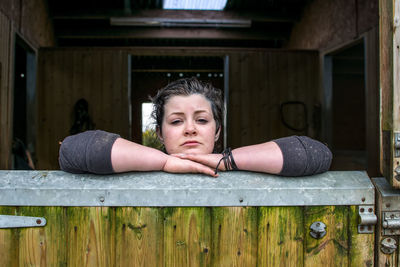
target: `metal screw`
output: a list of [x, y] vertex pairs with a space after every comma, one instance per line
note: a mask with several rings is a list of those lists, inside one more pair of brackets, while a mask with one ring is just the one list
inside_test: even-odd
[[386, 203], [385, 205], [388, 209], [390, 207], [390, 203]]
[[372, 208], [369, 208], [368, 211], [369, 212], [371, 213], [373, 210]]
[[365, 202], [365, 197], [362, 197], [361, 201], [362, 199], [362, 202]]
[[41, 224], [42, 221], [39, 219], [37, 219], [36, 222], [37, 224]]
[[240, 198], [239, 201], [241, 204], [243, 202], [243, 198]]
[[361, 208], [360, 211], [361, 212], [363, 213], [364, 212], [364, 208]]
[[99, 198], [100, 202], [104, 202], [105, 200], [104, 196], [100, 196]]

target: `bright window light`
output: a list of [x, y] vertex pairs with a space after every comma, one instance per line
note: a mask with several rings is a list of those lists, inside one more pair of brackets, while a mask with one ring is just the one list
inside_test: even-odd
[[142, 132], [144, 132], [149, 129], [155, 130], [155, 126], [154, 121], [151, 117], [151, 115], [153, 108], [153, 104], [151, 103], [142, 103]]
[[223, 10], [227, 2], [227, 0], [164, 0], [163, 3], [163, 9], [172, 9], [191, 10]]

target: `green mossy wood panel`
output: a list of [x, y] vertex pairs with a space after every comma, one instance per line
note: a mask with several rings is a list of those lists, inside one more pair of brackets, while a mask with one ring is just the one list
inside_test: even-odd
[[[18, 238], [19, 234], [19, 229], [13, 228], [15, 229], [0, 229], [0, 266], [18, 266], [18, 254], [19, 242]], [[8, 207], [0, 206], [0, 215], [16, 215], [16, 207]]]
[[66, 266], [66, 250], [65, 221], [65, 217], [64, 208], [60, 207], [19, 207], [17, 213], [18, 216], [23, 216], [44, 217], [46, 220], [46, 225], [42, 227], [19, 228], [19, 266]]
[[[324, 206], [322, 207], [305, 207], [304, 211], [305, 243], [305, 266], [348, 266], [349, 245], [348, 226], [348, 218], [349, 214], [347, 206]], [[311, 224], [316, 221], [322, 221], [326, 226], [326, 235], [320, 239], [314, 239], [309, 233]]]
[[211, 226], [211, 221], [210, 208], [197, 207], [189, 208], [164, 208], [164, 228], [165, 260], [166, 266], [210, 266], [210, 261]]
[[121, 208], [117, 208], [115, 213], [116, 219], [116, 266], [150, 266], [164, 266], [163, 244], [163, 208], [131, 207], [123, 207]]
[[68, 266], [114, 266], [115, 260], [115, 246], [115, 235], [113, 219], [113, 209], [106, 207], [69, 207], [67, 210], [67, 226]]
[[257, 262], [257, 253], [258, 231], [257, 227], [258, 215], [258, 209], [255, 207], [218, 207], [212, 209], [212, 266], [256, 266]]
[[349, 266], [357, 267], [361, 266], [370, 267], [374, 266], [374, 234], [358, 234], [359, 215], [358, 210], [358, 206], [349, 206], [349, 218], [350, 222], [349, 226], [350, 240], [350, 251], [349, 258], [350, 262]]
[[280, 266], [284, 267], [297, 266], [303, 266], [303, 254], [304, 228], [303, 224], [304, 220], [302, 207], [259, 207], [258, 232], [258, 266]]

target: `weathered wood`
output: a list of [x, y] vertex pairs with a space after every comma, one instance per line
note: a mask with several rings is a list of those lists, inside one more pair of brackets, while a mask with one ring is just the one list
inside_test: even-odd
[[304, 231], [303, 222], [304, 220], [302, 207], [259, 207], [258, 224], [258, 253], [257, 266], [303, 266], [303, 259], [304, 255], [303, 251]]
[[133, 207], [124, 207], [122, 208], [116, 208], [116, 261], [116, 266], [164, 266], [164, 242], [163, 234], [164, 230], [163, 209], [159, 208]]
[[19, 266], [65, 266], [67, 263], [67, 255], [66, 251], [67, 241], [65, 234], [65, 217], [64, 208], [60, 207], [20, 207], [16, 215], [23, 216], [45, 217], [47, 224], [43, 227], [39, 227], [23, 228], [19, 229]]
[[[305, 244], [305, 266], [347, 266], [349, 261], [348, 256], [349, 251], [348, 236], [348, 207], [344, 206], [324, 206], [320, 207], [306, 207], [304, 212]], [[314, 239], [309, 233], [311, 224], [317, 221], [322, 221], [326, 226], [326, 235], [320, 239]]]
[[212, 208], [212, 250], [211, 261], [214, 266], [255, 266], [257, 263], [257, 244], [258, 240], [257, 235], [257, 217], [258, 209], [255, 207], [221, 207], [221, 208]]
[[86, 207], [69, 207], [67, 210], [67, 241], [68, 239], [67, 251], [68, 265], [73, 266], [115, 266], [115, 248], [114, 213], [112, 209], [107, 207], [94, 207], [90, 208]]
[[[374, 266], [374, 248], [375, 234], [358, 234], [358, 226], [360, 218], [359, 217], [358, 206], [350, 206], [349, 209], [349, 266], [355, 266], [353, 267], [362, 266], [370, 267]], [[375, 226], [371, 226], [372, 228]]]
[[[19, 229], [13, 228], [15, 229], [0, 229], [0, 266], [9, 266], [11, 267], [18, 266], [18, 260], [19, 238], [18, 240], [19, 233]], [[0, 215], [16, 215], [16, 207], [10, 207], [0, 206]]]
[[166, 266], [209, 266], [210, 264], [211, 245], [211, 208], [195, 207], [193, 208], [164, 208], [164, 248], [165, 262]]
[[380, 7], [380, 65], [381, 111], [381, 147], [381, 170], [383, 174], [394, 188], [400, 188], [400, 181], [394, 178], [396, 174], [394, 171], [396, 167], [400, 167], [399, 160], [394, 157], [394, 132], [400, 132], [400, 117], [399, 113], [400, 99], [400, 67], [399, 58], [400, 34], [398, 30], [399, 25], [400, 5], [400, 1], [386, 1], [380, 0]]

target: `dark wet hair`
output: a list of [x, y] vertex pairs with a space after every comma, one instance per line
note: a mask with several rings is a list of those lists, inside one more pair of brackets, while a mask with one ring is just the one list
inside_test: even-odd
[[216, 129], [217, 131], [222, 124], [223, 114], [224, 110], [221, 90], [214, 87], [209, 83], [206, 83], [198, 80], [194, 77], [190, 78], [186, 78], [177, 80], [169, 84], [163, 88], [159, 90], [155, 96], [151, 98], [154, 105], [153, 109], [152, 116], [156, 123], [156, 126], [162, 131], [161, 127], [164, 114], [164, 108], [166, 103], [171, 97], [176, 96], [189, 96], [194, 94], [198, 94], [202, 95], [210, 102], [213, 115], [214, 119], [216, 123]]

